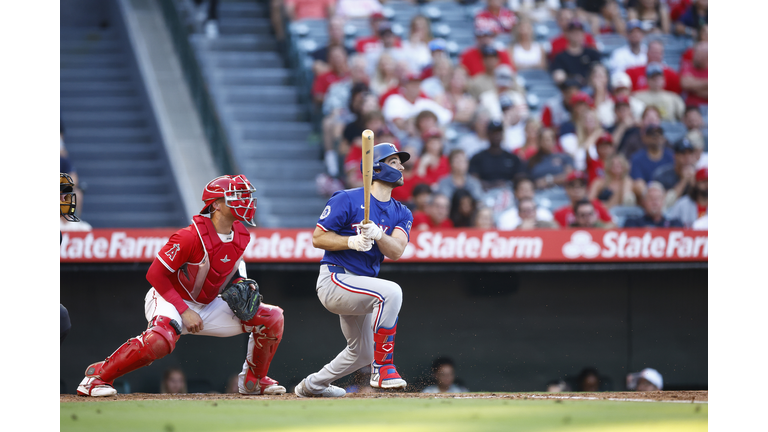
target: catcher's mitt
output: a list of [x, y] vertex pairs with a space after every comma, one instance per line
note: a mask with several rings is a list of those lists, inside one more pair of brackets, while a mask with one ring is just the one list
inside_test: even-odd
[[[221, 297], [228, 305], [239, 319], [243, 321], [249, 321], [254, 317], [261, 303], [262, 297], [259, 292], [258, 284], [254, 280], [248, 279], [243, 279], [231, 285], [221, 293]], [[255, 285], [256, 289], [251, 289], [251, 284]]]

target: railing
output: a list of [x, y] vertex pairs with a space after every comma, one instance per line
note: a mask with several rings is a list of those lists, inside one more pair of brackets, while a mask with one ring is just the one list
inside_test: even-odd
[[201, 120], [204, 132], [210, 147], [217, 168], [224, 174], [232, 174], [239, 172], [232, 156], [228, 136], [223, 126], [207, 84], [204, 78], [192, 46], [189, 41], [189, 33], [183, 23], [174, 0], [160, 0], [159, 3], [167, 26], [170, 32], [176, 52], [179, 57], [183, 73], [189, 88], [193, 100]]

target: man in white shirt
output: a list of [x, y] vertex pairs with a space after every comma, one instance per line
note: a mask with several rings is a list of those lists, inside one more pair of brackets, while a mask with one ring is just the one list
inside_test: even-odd
[[647, 45], [643, 43], [646, 33], [639, 20], [630, 20], [627, 24], [627, 37], [628, 45], [618, 48], [612, 52], [609, 62], [609, 66], [612, 73], [619, 72], [623, 72], [628, 68], [645, 65], [648, 61], [647, 56]]
[[[522, 221], [519, 215], [517, 206], [513, 206], [501, 214], [498, 219], [497, 226], [499, 230], [513, 230], [517, 228]], [[518, 178], [514, 183], [514, 194], [516, 203], [525, 198], [534, 199], [534, 185], [532, 180], [528, 178]], [[554, 217], [551, 211], [541, 206], [536, 206], [536, 219], [543, 221], [553, 221]]]
[[450, 123], [453, 115], [451, 111], [443, 107], [433, 100], [421, 96], [420, 90], [421, 78], [419, 74], [414, 73], [410, 73], [405, 76], [404, 82], [399, 92], [388, 97], [382, 109], [382, 113], [387, 121], [394, 124], [401, 131], [408, 131], [408, 122], [422, 111], [427, 110], [433, 112], [436, 116], [438, 120], [438, 124], [443, 127]]

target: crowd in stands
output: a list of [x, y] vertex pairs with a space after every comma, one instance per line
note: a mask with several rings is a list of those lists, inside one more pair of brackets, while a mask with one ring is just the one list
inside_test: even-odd
[[[405, 165], [405, 186], [396, 189], [392, 195], [414, 211], [414, 228], [469, 227], [506, 230], [578, 227], [707, 227], [707, 145], [706, 122], [708, 75], [707, 0], [510, 0], [458, 1], [479, 6], [472, 25], [476, 42], [452, 57], [445, 40], [433, 36], [431, 18], [417, 13], [400, 35], [395, 34], [384, 0], [273, 0], [274, 11], [284, 8], [290, 20], [326, 19], [329, 41], [312, 53], [314, 81], [311, 94], [322, 115], [322, 132], [326, 170], [323, 193], [360, 186], [361, 134], [366, 128], [374, 131], [376, 143], [390, 142], [413, 155]], [[535, 106], [520, 74], [536, 70], [550, 77], [560, 92]], [[346, 19], [368, 19], [372, 33], [346, 44], [344, 29]], [[665, 63], [665, 42], [683, 39], [690, 45], [675, 65]], [[556, 23], [561, 32], [548, 40], [537, 38], [535, 28], [542, 23]], [[601, 36], [619, 37], [626, 44], [607, 52], [598, 48]], [[670, 140], [671, 127], [680, 129], [674, 141]], [[425, 2], [439, 6], [439, 2], [413, 1], [414, 7]]]

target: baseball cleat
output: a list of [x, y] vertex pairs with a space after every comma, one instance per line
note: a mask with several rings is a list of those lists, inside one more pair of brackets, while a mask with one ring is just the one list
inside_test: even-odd
[[281, 395], [286, 393], [285, 387], [278, 385], [277, 381], [268, 377], [261, 378], [257, 384], [252, 374], [248, 373], [245, 380], [244, 386], [239, 386], [239, 393], [245, 395]]
[[303, 380], [295, 387], [294, 392], [298, 397], [343, 397], [346, 395], [346, 391], [341, 388], [336, 386], [330, 385], [324, 390], [320, 393], [313, 393], [305, 387], [305, 380]]
[[79, 385], [77, 389], [77, 394], [83, 396], [99, 397], [110, 396], [115, 396], [117, 393], [116, 389], [110, 385], [99, 379], [94, 377], [85, 377], [83, 381]]
[[370, 384], [372, 388], [389, 389], [405, 389], [407, 385], [406, 381], [401, 378], [393, 364], [388, 364], [378, 367], [374, 367], [375, 372], [371, 376]]

